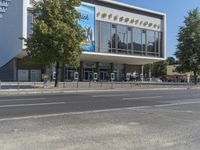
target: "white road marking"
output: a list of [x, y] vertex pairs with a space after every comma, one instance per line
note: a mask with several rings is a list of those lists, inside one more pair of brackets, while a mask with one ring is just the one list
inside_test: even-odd
[[95, 98], [102, 97], [113, 97], [124, 96], [128, 96], [130, 94], [111, 94], [107, 95], [97, 95], [91, 96]]
[[34, 100], [46, 100], [48, 98], [30, 98], [22, 99], [24, 98], [20, 99], [4, 99], [0, 100], [0, 102], [14, 101], [22, 101], [31, 100], [29, 101]]
[[51, 105], [56, 105], [65, 104], [65, 102], [54, 102], [50, 103], [42, 103], [28, 104], [20, 104], [6, 105], [0, 105], [0, 108], [4, 108], [15, 107], [20, 107], [33, 106], [38, 106]]
[[167, 104], [155, 105], [152, 107], [162, 107], [175, 106], [182, 105], [195, 104], [200, 104], [200, 102], [183, 102], [181, 103], [177, 103]]
[[8, 118], [4, 118], [0, 119], [0, 121], [7, 121], [18, 120], [33, 119], [39, 119], [44, 118], [55, 117], [67, 115], [77, 115], [86, 114], [95, 113], [108, 112], [115, 111], [126, 110], [131, 108], [133, 107], [128, 107], [130, 108], [115, 108], [111, 109], [95, 110], [89, 111], [75, 112], [59, 113], [52, 114], [38, 115], [34, 115], [22, 117], [16, 117]]
[[123, 100], [132, 100], [143, 99], [147, 99], [158, 98], [162, 98], [164, 96], [153, 96], [151, 97], [139, 97], [127, 98], [123, 98]]
[[20, 120], [33, 119], [37, 119], [53, 117], [68, 115], [74, 115], [89, 114], [93, 113], [110, 112], [114, 111], [129, 110], [134, 110], [150, 108], [161, 107], [174, 106], [179, 105], [196, 104], [200, 104], [200, 102], [184, 102], [182, 103], [166, 104], [161, 105], [145, 106], [130, 107], [120, 108], [107, 109], [99, 110], [86, 111], [78, 112], [74, 112], [60, 113], [52, 114], [38, 115], [34, 115], [22, 117], [16, 117], [8, 118], [4, 118], [0, 119], [0, 121], [7, 121]]

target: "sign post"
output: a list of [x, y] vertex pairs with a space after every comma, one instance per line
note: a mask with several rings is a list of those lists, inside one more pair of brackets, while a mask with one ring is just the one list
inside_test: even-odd
[[80, 73], [76, 72], [74, 74], [74, 80], [77, 81], [79, 80], [79, 74]]
[[126, 81], [130, 81], [130, 77], [131, 75], [132, 74], [128, 73], [126, 75]]
[[98, 75], [95, 71], [94, 76], [93, 78], [94, 80], [95, 83], [98, 79]]
[[115, 79], [115, 73], [111, 73], [111, 81], [114, 81]]

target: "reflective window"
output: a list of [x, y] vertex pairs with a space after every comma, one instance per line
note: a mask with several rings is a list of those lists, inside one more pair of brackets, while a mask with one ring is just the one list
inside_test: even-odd
[[110, 24], [105, 22], [101, 22], [100, 25], [100, 51], [103, 52], [108, 52], [111, 46], [110, 40], [111, 38], [111, 30], [110, 26], [111, 26]]
[[142, 30], [142, 51], [145, 52], [146, 50], [146, 30]]
[[128, 27], [128, 50], [132, 50], [132, 28], [130, 27]]
[[141, 45], [142, 39], [142, 35], [141, 37], [142, 31], [141, 29], [134, 28], [133, 31], [133, 45], [134, 51], [141, 51], [142, 49]]
[[96, 37], [96, 47], [100, 52], [111, 53], [122, 53], [128, 55], [139, 55], [152, 56], [163, 57], [163, 46], [162, 33], [160, 32], [149, 30], [137, 28], [121, 25], [104, 22], [98, 21], [96, 23]]
[[160, 51], [159, 42], [159, 32], [155, 32], [155, 36], [156, 48], [156, 56], [159, 56]]
[[156, 55], [155, 54], [155, 32], [153, 31], [149, 31], [148, 29], [147, 34], [147, 49], [148, 53]]
[[117, 30], [117, 26], [113, 24], [112, 25], [112, 31], [111, 36], [112, 40], [111, 38], [112, 46], [112, 48], [115, 49], [116, 47], [116, 42], [117, 36], [116, 32]]
[[164, 56], [163, 49], [163, 35], [161, 31], [160, 33], [160, 37], [159, 35], [160, 39], [160, 57], [163, 57]]
[[32, 27], [33, 19], [33, 15], [31, 11], [28, 11], [27, 22], [28, 22], [27, 27], [27, 37], [31, 37], [30, 36], [32, 33]]
[[125, 49], [126, 51], [127, 47], [127, 30], [126, 26], [118, 25], [117, 28], [117, 41], [118, 49]]

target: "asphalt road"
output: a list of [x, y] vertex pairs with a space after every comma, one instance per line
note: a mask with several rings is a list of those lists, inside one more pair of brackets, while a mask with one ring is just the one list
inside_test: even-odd
[[56, 150], [102, 150], [130, 150], [135, 149], [141, 150], [146, 149], [150, 150], [161, 149], [171, 150], [175, 149], [186, 150], [195, 150], [200, 149], [199, 143], [200, 141], [200, 90], [144, 90], [140, 91], [129, 90], [125, 91], [99, 92], [94, 92], [52, 95], [22, 96], [14, 96], [0, 97], [0, 150], [9, 149], [18, 150], [26, 149], [33, 150], [41, 149]]

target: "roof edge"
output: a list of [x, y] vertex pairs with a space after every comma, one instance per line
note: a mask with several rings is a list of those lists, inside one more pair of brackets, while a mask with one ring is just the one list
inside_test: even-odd
[[110, 3], [111, 4], [125, 7], [138, 10], [140, 11], [144, 11], [150, 13], [163, 16], [166, 16], [166, 13], [161, 12], [152, 10], [150, 9], [148, 9], [136, 6], [129, 4], [124, 3], [112, 0], [97, 0], [105, 3]]

